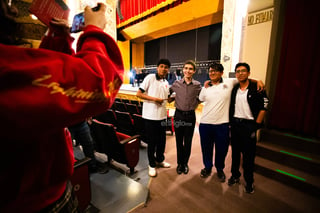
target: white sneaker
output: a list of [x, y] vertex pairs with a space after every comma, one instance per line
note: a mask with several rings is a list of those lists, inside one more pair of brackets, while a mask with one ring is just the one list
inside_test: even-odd
[[149, 176], [151, 177], [155, 177], [157, 175], [156, 168], [152, 167], [149, 166]]
[[166, 168], [170, 168], [171, 166], [171, 164], [164, 161], [160, 163], [158, 163], [156, 164], [160, 167]]

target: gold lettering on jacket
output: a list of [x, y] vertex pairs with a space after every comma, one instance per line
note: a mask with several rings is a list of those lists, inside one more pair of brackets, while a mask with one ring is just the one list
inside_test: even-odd
[[32, 83], [32, 85], [43, 87], [45, 87], [51, 90], [50, 94], [54, 94], [59, 93], [68, 97], [75, 98], [77, 102], [81, 103], [96, 102], [102, 102], [106, 101], [106, 99], [118, 91], [115, 88], [118, 83], [119, 83], [119, 79], [115, 79], [115, 81], [108, 84], [108, 86], [109, 90], [105, 93], [97, 91], [99, 90], [91, 91], [86, 91], [82, 89], [78, 89], [75, 87], [68, 88], [64, 88], [57, 82], [43, 83], [44, 81], [49, 79], [53, 76], [51, 75], [46, 75], [34, 80]]

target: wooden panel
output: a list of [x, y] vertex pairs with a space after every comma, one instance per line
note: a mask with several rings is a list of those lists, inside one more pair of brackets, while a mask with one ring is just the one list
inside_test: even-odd
[[128, 84], [130, 82], [130, 78], [128, 73], [130, 72], [130, 41], [126, 41], [122, 42], [118, 41], [117, 43], [121, 53], [124, 65], [125, 70], [124, 74], [123, 83]]
[[132, 67], [144, 67], [144, 43], [132, 43]]

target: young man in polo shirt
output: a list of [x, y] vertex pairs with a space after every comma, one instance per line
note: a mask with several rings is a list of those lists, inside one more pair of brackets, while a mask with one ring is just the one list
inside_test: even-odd
[[166, 79], [171, 64], [168, 59], [160, 59], [157, 65], [157, 73], [147, 75], [140, 86], [136, 96], [144, 100], [143, 106], [142, 115], [145, 121], [145, 130], [147, 138], [148, 148], [149, 172], [149, 176], [154, 177], [157, 175], [156, 166], [168, 168], [172, 165], [164, 161], [164, 154], [166, 142], [166, 122], [167, 114], [166, 105], [168, 97], [169, 91], [169, 85]]
[[[221, 182], [225, 182], [224, 166], [225, 168], [225, 158], [227, 154], [229, 145], [229, 114], [230, 98], [231, 90], [238, 80], [229, 78], [222, 78], [224, 68], [222, 64], [218, 63], [212, 63], [209, 68], [209, 76], [210, 80], [209, 84], [202, 89], [199, 96], [200, 101], [204, 101], [204, 105], [199, 126], [200, 140], [202, 153], [203, 163], [205, 167], [201, 171], [200, 176], [204, 178], [208, 177], [211, 173], [213, 165], [216, 169], [218, 178]], [[215, 150], [214, 162], [213, 161], [213, 150]]]

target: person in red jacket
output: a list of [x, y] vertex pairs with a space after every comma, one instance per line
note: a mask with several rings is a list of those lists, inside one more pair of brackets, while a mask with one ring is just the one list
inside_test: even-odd
[[[73, 173], [73, 166], [74, 160], [72, 144], [70, 135], [66, 128], [82, 121], [89, 117], [97, 115], [103, 112], [111, 106], [122, 83], [124, 69], [121, 55], [115, 40], [102, 31], [106, 23], [105, 12], [106, 6], [101, 3], [99, 11], [92, 11], [88, 6], [85, 10], [85, 28], [77, 44], [77, 54], [70, 53], [72, 37], [61, 29], [64, 25], [60, 19], [52, 19], [50, 32], [43, 40], [39, 49], [17, 47], [14, 31], [14, 21], [18, 12], [13, 5], [9, 5], [7, 0], [0, 0], [0, 107], [1, 155], [0, 185], [2, 196], [0, 203], [0, 212], [77, 212], [77, 202], [72, 197], [69, 179]], [[47, 50], [51, 48], [55, 50]]]

